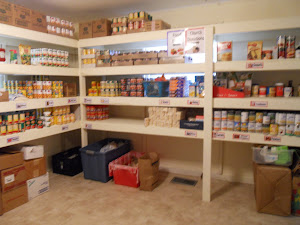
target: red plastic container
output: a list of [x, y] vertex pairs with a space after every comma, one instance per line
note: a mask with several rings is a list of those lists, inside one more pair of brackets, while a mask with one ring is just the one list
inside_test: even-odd
[[115, 184], [123, 185], [136, 188], [140, 186], [139, 181], [138, 167], [131, 167], [130, 165], [133, 157], [139, 158], [140, 157], [144, 155], [146, 153], [142, 153], [132, 151], [128, 153], [109, 163], [109, 176], [113, 176]]

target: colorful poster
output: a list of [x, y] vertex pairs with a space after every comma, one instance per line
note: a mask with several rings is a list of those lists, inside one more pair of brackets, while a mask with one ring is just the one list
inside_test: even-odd
[[176, 31], [171, 31], [167, 32], [167, 41], [168, 53], [168, 57], [184, 56], [185, 38], [185, 30], [178, 30]]
[[195, 28], [191, 29], [187, 29], [185, 33], [185, 54], [192, 54], [205, 53], [205, 29], [203, 28]]

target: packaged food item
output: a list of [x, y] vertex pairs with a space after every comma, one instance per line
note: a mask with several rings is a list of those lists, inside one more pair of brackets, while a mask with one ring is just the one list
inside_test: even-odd
[[276, 95], [276, 88], [274, 87], [267, 87], [267, 97], [275, 97]]
[[292, 87], [284, 87], [284, 97], [292, 97], [292, 93], [293, 89]]
[[31, 46], [25, 45], [20, 44], [19, 47], [19, 52], [21, 59], [21, 63], [24, 65], [31, 65]]
[[232, 61], [232, 43], [231, 41], [229, 42], [218, 42], [217, 47], [217, 60], [220, 61]]
[[237, 91], [244, 92], [246, 98], [251, 96], [252, 78], [252, 73], [238, 73], [232, 72], [227, 74], [228, 82], [228, 88], [232, 90]]
[[259, 95], [259, 85], [254, 84], [252, 87], [252, 96], [254, 97], [258, 97]]
[[286, 53], [286, 58], [295, 58], [295, 41], [296, 37], [294, 36], [287, 36], [286, 39], [286, 49], [285, 47]]
[[250, 60], [258, 60], [262, 59], [262, 53], [263, 41], [251, 41], [253, 42], [248, 42], [247, 55], [247, 59]]
[[266, 93], [267, 89], [266, 86], [260, 86], [259, 89], [259, 97], [266, 97]]
[[278, 57], [278, 59], [284, 59], [286, 55], [285, 54], [285, 45], [286, 37], [283, 35], [279, 36], [277, 38]]
[[272, 59], [273, 51], [271, 50], [263, 50], [262, 53], [262, 59], [265, 60], [271, 60]]
[[276, 97], [283, 97], [284, 93], [284, 84], [282, 83], [277, 83], [275, 84], [276, 88]]

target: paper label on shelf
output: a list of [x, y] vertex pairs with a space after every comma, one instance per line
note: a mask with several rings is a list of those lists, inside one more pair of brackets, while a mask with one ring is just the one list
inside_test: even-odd
[[109, 104], [109, 98], [101, 98], [100, 101], [101, 104]]
[[68, 99], [68, 104], [73, 104], [77, 103], [77, 98], [72, 98]]
[[187, 29], [185, 33], [185, 54], [192, 54], [205, 53], [205, 29], [203, 28], [195, 28], [191, 29]]
[[17, 136], [15, 137], [7, 138], [7, 143], [19, 142], [17, 141], [19, 141], [19, 137]]
[[225, 139], [225, 133], [223, 132], [213, 132], [213, 138], [218, 139]]
[[250, 101], [250, 107], [268, 107], [268, 101]]
[[200, 105], [200, 100], [187, 100], [187, 105]]
[[62, 127], [62, 131], [65, 131], [69, 129], [69, 126], [67, 125], [63, 125]]
[[246, 69], [262, 69], [264, 67], [264, 63], [262, 62], [247, 62], [246, 65]]
[[171, 31], [167, 32], [167, 39], [168, 57], [184, 56], [185, 40], [185, 30], [177, 30], [175, 31]]
[[92, 129], [92, 124], [85, 124], [85, 128], [88, 129]]
[[15, 181], [15, 177], [14, 174], [10, 174], [12, 175], [5, 176], [4, 179], [4, 183], [7, 184], [11, 183]]
[[244, 140], [250, 140], [250, 135], [248, 134], [233, 134], [233, 139]]
[[193, 137], [197, 137], [197, 131], [187, 130], [185, 132], [185, 136]]
[[281, 137], [275, 136], [264, 136], [264, 141], [269, 142], [281, 142]]
[[16, 109], [26, 109], [27, 107], [27, 103], [16, 103]]
[[84, 98], [84, 103], [87, 104], [91, 104], [92, 103], [92, 99], [88, 98]]
[[45, 106], [48, 107], [53, 107], [54, 105], [54, 101], [52, 100], [48, 100], [45, 102]]
[[170, 100], [167, 99], [163, 100], [165, 99], [160, 99], [159, 101], [159, 105], [170, 105]]

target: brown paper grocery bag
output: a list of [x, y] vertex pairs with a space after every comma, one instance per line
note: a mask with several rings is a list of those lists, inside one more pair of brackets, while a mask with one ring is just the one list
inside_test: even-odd
[[147, 153], [138, 159], [139, 176], [140, 184], [140, 190], [148, 191], [152, 191], [158, 185], [159, 171], [159, 155], [155, 152], [151, 152]]

